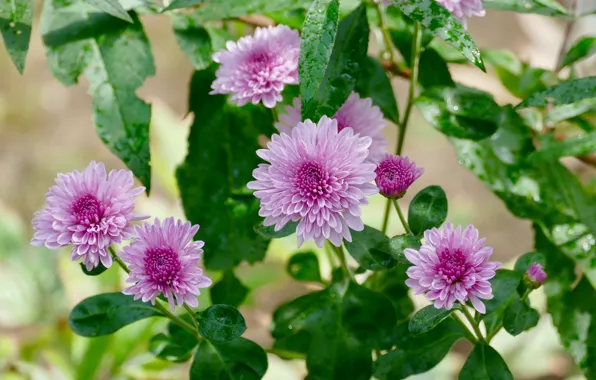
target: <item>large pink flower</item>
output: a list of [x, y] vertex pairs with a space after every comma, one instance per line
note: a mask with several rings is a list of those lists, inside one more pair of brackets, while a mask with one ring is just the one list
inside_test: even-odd
[[[369, 136], [372, 140], [367, 161], [371, 163], [378, 163], [384, 156], [387, 143], [382, 131], [386, 124], [382, 113], [378, 107], [372, 105], [372, 99], [368, 98], [361, 99], [358, 93], [353, 92], [332, 118], [338, 122], [338, 130], [341, 131], [345, 128], [349, 128], [353, 129], [354, 133], [364, 136]], [[294, 98], [292, 104], [294, 105], [285, 107], [287, 114], [283, 114], [279, 116], [280, 121], [274, 125], [280, 133], [290, 133], [291, 129], [297, 125], [301, 120], [301, 98]]]
[[36, 212], [32, 223], [35, 231], [31, 244], [37, 246], [44, 245], [52, 250], [64, 246], [71, 245], [71, 260], [81, 259], [87, 270], [91, 270], [101, 262], [106, 267], [111, 267], [112, 259], [107, 250], [110, 245], [129, 239], [134, 235], [130, 222], [146, 218], [132, 214], [135, 206], [134, 198], [144, 191], [144, 187], [134, 187], [134, 180], [132, 172], [125, 170], [112, 170], [107, 176], [104, 164], [93, 162], [81, 172], [75, 171], [65, 174], [59, 174], [46, 196], [47, 205], [43, 210]]
[[485, 313], [486, 309], [484, 303], [479, 299], [489, 299], [493, 298], [491, 285], [489, 280], [495, 276], [496, 271], [501, 265], [497, 262], [487, 262], [493, 251], [491, 247], [485, 246], [485, 238], [478, 239], [478, 230], [471, 225], [467, 226], [463, 232], [460, 225], [454, 231], [453, 224], [448, 223], [441, 229], [434, 228], [424, 232], [425, 241], [419, 250], [409, 249], [403, 250], [406, 257], [413, 265], [407, 271], [408, 279], [405, 284], [414, 289], [415, 294], [426, 293], [427, 299], [433, 301], [436, 308], [452, 309], [456, 300], [463, 304], [469, 300], [478, 312]]
[[231, 99], [241, 106], [250, 102], [257, 104], [262, 101], [266, 107], [273, 108], [277, 102], [282, 100], [281, 92], [286, 84], [298, 84], [298, 62], [300, 50], [300, 37], [298, 32], [284, 25], [280, 25], [275, 27], [257, 28], [253, 36], [246, 36], [241, 38], [236, 42], [228, 41], [225, 49], [213, 55], [213, 60], [220, 64], [216, 74], [217, 78], [212, 84], [211, 94], [233, 94]]
[[120, 256], [129, 266], [130, 272], [127, 282], [134, 284], [123, 290], [124, 294], [134, 295], [135, 300], [141, 298], [143, 302], [151, 301], [154, 305], [157, 297], [162, 294], [167, 298], [171, 309], [174, 310], [176, 304], [181, 307], [184, 303], [194, 307], [198, 306], [197, 296], [201, 294], [199, 289], [209, 287], [212, 283], [211, 279], [203, 274], [202, 269], [197, 266], [203, 252], [204, 241], [191, 241], [199, 228], [198, 224], [193, 226], [188, 222], [184, 223], [171, 217], [164, 220], [162, 224], [157, 218], [153, 225], [147, 224], [136, 227], [137, 240], [124, 248]]
[[256, 180], [249, 183], [247, 187], [256, 190], [255, 196], [261, 200], [259, 214], [265, 218], [264, 225], [275, 225], [275, 230], [279, 230], [290, 221], [300, 221], [297, 227], [298, 245], [313, 238], [320, 248], [326, 238], [339, 247], [343, 238], [351, 242], [350, 228], [359, 232], [363, 227], [360, 205], [367, 204], [366, 196], [378, 192], [377, 188], [370, 183], [374, 178], [374, 164], [365, 163], [371, 141], [371, 137], [361, 137], [350, 128], [346, 128], [339, 132], [336, 121], [323, 116], [317, 125], [309, 120], [298, 124], [289, 134], [273, 135], [267, 149], [258, 150], [257, 154], [271, 164], [261, 164], [252, 172]]

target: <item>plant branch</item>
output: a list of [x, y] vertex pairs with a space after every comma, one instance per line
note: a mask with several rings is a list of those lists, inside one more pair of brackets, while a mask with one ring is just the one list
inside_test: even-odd
[[571, 0], [569, 6], [573, 11], [573, 18], [567, 22], [564, 33], [563, 40], [561, 47], [560, 47], [555, 66], [555, 73], [559, 73], [562, 69], [561, 64], [567, 50], [567, 47], [571, 38], [571, 34], [573, 30], [577, 17], [579, 1], [577, 0]]
[[302, 353], [291, 351], [281, 349], [273, 348], [266, 348], [265, 351], [272, 354], [276, 355], [282, 358], [293, 359], [297, 359], [306, 360], [306, 355]]
[[391, 206], [391, 203], [389, 199], [387, 199], [385, 208], [382, 226], [382, 231], [385, 235], [387, 232], [388, 225], [389, 219], [390, 210]]
[[413, 234], [412, 233], [399, 205], [397, 200], [392, 200], [399, 217], [402, 224], [406, 233], [411, 234]]
[[468, 327], [461, 319], [457, 314], [453, 313], [451, 315], [455, 321], [456, 320], [469, 334], [468, 338], [472, 343], [476, 344], [478, 341], [474, 335], [470, 332]]
[[480, 330], [478, 323], [475, 321], [473, 317], [467, 309], [465, 305], [462, 305], [462, 308], [460, 309], [473, 328], [475, 333], [478, 340], [483, 343], [487, 343], [481, 331]]

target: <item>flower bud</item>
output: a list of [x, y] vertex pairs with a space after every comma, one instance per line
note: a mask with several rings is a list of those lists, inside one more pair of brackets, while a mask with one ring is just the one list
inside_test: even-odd
[[543, 269], [542, 265], [538, 263], [533, 262], [527, 271], [524, 275], [524, 281], [529, 288], [536, 289], [540, 287], [544, 282], [547, 276]]
[[413, 182], [421, 176], [425, 169], [416, 167], [415, 163], [409, 161], [408, 157], [396, 156], [387, 154], [381, 161], [375, 170], [376, 175], [375, 182], [382, 195], [391, 199], [397, 199], [402, 198], [405, 194], [407, 189], [411, 186]]

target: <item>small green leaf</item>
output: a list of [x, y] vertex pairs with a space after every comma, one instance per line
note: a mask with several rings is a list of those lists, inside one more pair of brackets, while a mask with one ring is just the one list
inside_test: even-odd
[[267, 361], [267, 357], [263, 349], [258, 345], [252, 341], [240, 337], [234, 340], [223, 343], [218, 343], [205, 340], [202, 341], [193, 359], [190, 370], [190, 380], [222, 379], [229, 380], [258, 380], [262, 378], [267, 370], [268, 365]]
[[518, 258], [515, 264], [514, 270], [522, 275], [528, 270], [532, 263], [539, 263], [544, 267], [546, 264], [546, 258], [542, 253], [538, 252], [530, 252], [523, 255]]
[[377, 60], [369, 56], [364, 65], [363, 71], [358, 80], [355, 90], [359, 93], [361, 97], [368, 97], [372, 98], [373, 104], [379, 107], [383, 113], [386, 119], [390, 120], [397, 124], [399, 123], [399, 113], [396, 100], [391, 82], [386, 72]]
[[567, 52], [563, 58], [561, 62], [560, 68], [566, 67], [571, 65], [579, 61], [587, 58], [596, 53], [596, 37], [584, 37], [577, 41]]
[[518, 335], [524, 331], [536, 326], [540, 317], [539, 313], [528, 305], [526, 301], [517, 300], [508, 306], [504, 313], [503, 324], [504, 329], [510, 334], [514, 336]]
[[414, 236], [405, 234], [401, 235], [395, 236], [390, 239], [389, 245], [390, 253], [399, 263], [410, 264], [410, 262], [406, 259], [404, 255], [404, 251], [406, 248], [419, 249], [421, 245], [420, 239]]
[[363, 285], [376, 292], [383, 294], [389, 298], [393, 304], [397, 313], [397, 320], [401, 321], [405, 319], [409, 319], [414, 310], [414, 305], [408, 294], [409, 288], [404, 284], [408, 277], [406, 271], [409, 266], [408, 264], [400, 264], [388, 270], [375, 272], [374, 275], [369, 276]]
[[289, 275], [293, 278], [299, 281], [314, 282], [320, 282], [321, 280], [319, 262], [316, 254], [312, 252], [305, 252], [301, 253], [300, 252], [294, 254], [289, 260], [286, 268]]
[[596, 76], [592, 76], [572, 80], [553, 86], [541, 91], [536, 92], [532, 94], [522, 102], [516, 106], [516, 109], [521, 109], [529, 107], [541, 107], [550, 104], [567, 104], [574, 103], [583, 99], [592, 98], [596, 98]]
[[174, 14], [173, 20], [174, 35], [179, 46], [183, 52], [187, 55], [195, 70], [202, 70], [208, 67], [212, 61], [211, 56], [213, 52], [211, 42], [211, 38], [207, 30], [202, 26], [196, 22], [192, 16], [184, 14]]
[[582, 134], [570, 137], [562, 141], [557, 141], [543, 140], [544, 143], [540, 150], [533, 153], [529, 159], [540, 161], [551, 161], [556, 160], [562, 157], [586, 155], [590, 153], [596, 152], [596, 132], [591, 132], [586, 134]]
[[269, 226], [265, 226], [261, 223], [255, 225], [254, 229], [256, 233], [264, 238], [270, 239], [277, 238], [281, 238], [289, 236], [296, 232], [296, 228], [299, 222], [295, 222], [289, 221], [283, 228], [278, 231], [275, 231], [275, 225]]
[[90, 4], [103, 12], [133, 24], [134, 21], [122, 6], [118, 0], [85, 0]]
[[97, 267], [94, 268], [90, 271], [88, 271], [83, 263], [80, 263], [81, 269], [85, 275], [92, 276], [96, 276], [101, 274], [107, 270], [109, 268], [107, 268], [100, 262]]
[[178, 363], [186, 362], [192, 355], [192, 350], [198, 343], [196, 339], [189, 345], [184, 345], [182, 344], [174, 338], [163, 333], [159, 333], [151, 338], [149, 345], [149, 351], [162, 360]]
[[169, 5], [162, 10], [162, 12], [168, 11], [171, 10], [183, 8], [191, 7], [207, 2], [204, 0], [173, 0]]
[[513, 377], [505, 362], [496, 350], [485, 344], [480, 343], [476, 345], [466, 361], [459, 375], [459, 380], [513, 380]]
[[408, 217], [408, 223], [412, 232], [418, 236], [425, 231], [434, 227], [438, 227], [446, 220], [448, 209], [447, 197], [443, 189], [438, 186], [429, 186], [422, 190], [414, 197], [409, 206]]
[[[575, 103], [554, 106], [548, 110], [545, 119], [545, 123], [553, 125], [564, 120], [575, 118], [586, 113], [594, 113], [596, 110], [596, 98], [592, 98], [588, 99], [585, 99]], [[590, 132], [594, 131], [594, 127], [590, 126], [587, 131]]]
[[26, 57], [28, 52], [33, 20], [34, 4], [34, 0], [5, 0], [0, 2], [0, 31], [3, 37], [4, 43], [11, 59], [18, 71], [22, 74], [24, 70]]
[[134, 301], [132, 297], [118, 292], [116, 293], [105, 293], [90, 297], [82, 301], [74, 307], [70, 314], [68, 323], [71, 329], [78, 335], [86, 337], [94, 337], [112, 334], [124, 326], [145, 318], [162, 315], [158, 310], [149, 303], [145, 303], [139, 300]]
[[511, 11], [519, 13], [531, 13], [549, 16], [566, 16], [569, 12], [560, 4], [553, 0], [484, 0], [483, 2], [484, 8], [505, 11]]
[[444, 309], [438, 309], [433, 305], [428, 305], [413, 315], [409, 323], [409, 330], [412, 334], [417, 335], [425, 333], [435, 328], [440, 323], [451, 315], [457, 308], [453, 308], [448, 310]]
[[237, 307], [243, 302], [250, 290], [243, 284], [239, 280], [231, 269], [226, 271], [225, 271], [222, 279], [210, 288], [211, 299], [214, 304], [228, 304]]
[[365, 225], [363, 231], [351, 231], [352, 237], [352, 242], [345, 241], [344, 243], [351, 256], [364, 268], [375, 271], [387, 269], [394, 267], [397, 263], [394, 257], [391, 255], [389, 245], [389, 238], [382, 232], [371, 227]]
[[222, 304], [214, 304], [199, 314], [200, 318], [199, 331], [204, 338], [212, 342], [221, 343], [233, 340], [240, 337], [246, 330], [246, 323], [241, 313], [233, 306]]
[[493, 294], [493, 298], [488, 300], [483, 300], [484, 303], [488, 314], [498, 308], [502, 304], [509, 300], [510, 295], [515, 292], [521, 280], [521, 275], [514, 271], [503, 269], [496, 270], [496, 276], [490, 280]]

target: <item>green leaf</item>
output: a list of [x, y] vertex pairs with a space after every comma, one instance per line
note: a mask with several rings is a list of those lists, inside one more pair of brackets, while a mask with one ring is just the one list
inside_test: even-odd
[[104, 337], [99, 337], [89, 340], [83, 355], [76, 368], [76, 375], [75, 379], [78, 380], [92, 379], [96, 378], [98, 370], [101, 366], [104, 356], [109, 349], [112, 342], [112, 336], [102, 336]]
[[587, 58], [596, 53], [596, 37], [584, 37], [577, 41], [567, 52], [561, 61], [560, 68], [566, 67], [571, 65], [579, 61]]
[[211, 42], [211, 38], [208, 32], [204, 27], [197, 23], [191, 15], [179, 14], [174, 14], [173, 20], [174, 35], [179, 46], [183, 52], [187, 55], [195, 70], [201, 70], [205, 69], [210, 65], [212, 61], [211, 57], [213, 52]]
[[[590, 99], [585, 99], [575, 103], [556, 106], [554, 106], [548, 110], [545, 119], [545, 123], [553, 125], [564, 120], [575, 118], [586, 113], [594, 113], [596, 110], [596, 98], [592, 98]], [[592, 132], [594, 129], [591, 125], [587, 132]]]
[[583, 99], [592, 98], [596, 98], [596, 76], [573, 79], [532, 94], [522, 102], [516, 106], [516, 109], [520, 109], [530, 107], [541, 107], [550, 104], [567, 104], [574, 103]]
[[515, 264], [514, 270], [522, 275], [528, 270], [532, 263], [539, 263], [544, 267], [546, 264], [546, 258], [542, 253], [538, 252], [530, 252], [523, 255], [518, 258]]
[[438, 309], [433, 305], [428, 305], [413, 315], [409, 323], [409, 331], [416, 336], [427, 332], [435, 328], [440, 323], [451, 315], [451, 314], [456, 308], [448, 309], [450, 310], [442, 309]]
[[378, 230], [365, 225], [363, 231], [351, 231], [352, 237], [352, 242], [345, 241], [344, 243], [351, 256], [363, 267], [369, 270], [375, 271], [387, 269], [394, 267], [397, 263], [395, 259], [392, 255], [389, 246], [389, 239], [385, 234]]
[[[68, 10], [63, 0], [49, 0], [44, 3], [42, 18], [42, 34], [51, 71], [64, 85], [71, 85], [77, 82], [80, 75], [84, 74], [90, 84], [89, 91], [93, 97], [94, 121], [98, 134], [106, 146], [124, 162], [141, 181], [149, 193], [151, 182], [149, 139], [149, 128], [151, 117], [151, 106], [137, 97], [136, 92], [144, 83], [146, 79], [156, 73], [150, 46], [138, 17], [131, 12], [134, 24], [128, 23], [104, 13], [92, 12], [83, 6], [78, 12]], [[73, 6], [82, 4], [87, 5], [83, 0], [76, 0]]]
[[313, 119], [315, 112], [307, 113], [308, 108], [311, 103], [316, 101], [315, 97], [323, 83], [325, 75], [333, 50], [338, 28], [339, 16], [339, 0], [315, 0], [312, 4], [306, 15], [301, 37], [301, 45], [299, 62], [298, 67], [301, 99], [302, 103], [302, 120]]
[[300, 252], [293, 255], [288, 262], [286, 270], [291, 277], [299, 281], [314, 282], [321, 282], [319, 262], [316, 254], [312, 252]]
[[458, 323], [454, 320], [450, 319], [446, 319], [435, 327], [432, 331], [419, 335], [414, 335], [408, 331], [407, 322], [399, 325], [398, 330], [395, 335], [399, 337], [396, 342], [396, 347], [379, 358], [375, 361], [374, 377], [382, 380], [394, 380], [403, 379], [413, 375], [423, 373], [431, 369], [439, 363], [447, 354], [456, 341], [467, 336], [468, 332]]
[[489, 313], [497, 309], [502, 304], [509, 300], [510, 295], [515, 292], [521, 280], [521, 275], [517, 272], [504, 269], [500, 269], [496, 271], [496, 276], [490, 280], [493, 293], [493, 298], [489, 300], [483, 300], [484, 304], [485, 304], [487, 313]]
[[409, 206], [408, 215], [408, 223], [412, 232], [416, 235], [420, 235], [425, 231], [434, 227], [438, 227], [446, 220], [448, 209], [447, 197], [443, 189], [438, 186], [429, 186], [419, 192], [412, 200]]
[[211, 306], [204, 311], [200, 312], [199, 327], [199, 331], [204, 338], [212, 342], [221, 343], [230, 341], [240, 337], [247, 329], [245, 320], [241, 313], [233, 306], [222, 304], [216, 304]]
[[24, 70], [26, 57], [28, 52], [33, 20], [34, 4], [34, 0], [5, 0], [0, 3], [0, 29], [6, 48], [11, 59], [18, 71], [22, 74]]
[[90, 271], [88, 271], [83, 263], [80, 263], [81, 269], [85, 275], [92, 276], [96, 276], [101, 274], [107, 270], [109, 268], [107, 268], [100, 262], [97, 267], [94, 268]]
[[235, 380], [260, 380], [264, 375], [268, 367], [267, 357], [263, 349], [258, 345], [252, 341], [242, 338], [223, 343], [211, 342], [207, 340], [202, 341], [193, 359], [190, 370], [190, 380], [204, 380], [208, 379]]
[[562, 141], [555, 141], [543, 140], [545, 143], [541, 150], [537, 151], [530, 156], [530, 159], [541, 161], [549, 161], [556, 160], [561, 157], [586, 155], [590, 153], [596, 152], [596, 132], [586, 133], [570, 137]]
[[261, 223], [255, 225], [254, 229], [256, 233], [266, 239], [281, 238], [289, 236], [295, 233], [297, 226], [299, 222], [295, 222], [289, 221], [283, 228], [278, 231], [275, 231], [275, 225], [269, 226], [265, 226]]
[[484, 0], [483, 2], [484, 8], [505, 11], [511, 11], [519, 13], [532, 13], [550, 16], [566, 16], [569, 12], [560, 4], [553, 0]]
[[159, 333], [151, 338], [149, 345], [149, 351], [162, 360], [178, 363], [186, 362], [192, 355], [192, 350], [198, 343], [196, 338], [188, 344], [184, 344], [187, 342], [181, 342], [173, 337], [163, 333]]
[[[373, 291], [383, 294], [389, 298], [393, 304], [397, 315], [397, 320], [401, 321], [410, 317], [414, 310], [414, 305], [408, 294], [409, 288], [404, 284], [408, 277], [406, 271], [409, 266], [409, 262], [406, 264], [402, 263], [388, 270], [376, 272], [367, 279], [363, 285]], [[391, 339], [391, 337], [386, 338]]]
[[308, 294], [283, 305], [275, 311], [271, 331], [274, 339], [288, 339], [304, 332], [309, 333], [311, 338], [306, 363], [310, 378], [368, 380], [372, 373], [371, 349], [376, 348], [387, 348], [387, 339], [396, 323], [396, 317], [394, 307], [386, 297], [345, 279], [335, 280], [327, 289]]
[[404, 251], [406, 248], [419, 249], [421, 245], [420, 239], [414, 236], [405, 234], [401, 235], [395, 236], [390, 239], [389, 246], [391, 255], [400, 263], [410, 265], [409, 261], [405, 258]]
[[236, 307], [241, 304], [249, 293], [249, 289], [243, 284], [239, 280], [231, 269], [225, 271], [222, 279], [210, 288], [211, 299], [214, 304], [228, 304]]
[[476, 345], [466, 361], [459, 375], [459, 380], [513, 380], [513, 377], [505, 362], [496, 350], [490, 346], [485, 344], [480, 343]]
[[[189, 107], [196, 117], [190, 131], [188, 154], [183, 164], [179, 166], [176, 174], [183, 204], [187, 218], [194, 223], [202, 225], [196, 238], [207, 242], [204, 259], [206, 268], [212, 270], [226, 270], [236, 266], [243, 261], [253, 263], [264, 258], [269, 240], [257, 235], [252, 228], [262, 220], [258, 215], [259, 201], [247, 191], [245, 186], [252, 179], [252, 171], [261, 162], [255, 152], [259, 148], [258, 137], [262, 134], [271, 134], [273, 120], [269, 110], [250, 105], [240, 108], [227, 104], [225, 95], [209, 95], [211, 83], [214, 79], [214, 68], [203, 71], [197, 71], [193, 76], [190, 89]], [[210, 215], [210, 222], [203, 224], [205, 215]]]
[[481, 140], [491, 136], [497, 129], [501, 110], [490, 94], [470, 88], [460, 86], [456, 88], [450, 87], [433, 87], [425, 91], [414, 102], [426, 120], [434, 127], [446, 135], [459, 138], [475, 140]]
[[130, 23], [134, 23], [133, 19], [129, 15], [119, 2], [118, 0], [87, 0], [87, 2], [101, 11], [120, 19], [121, 19]]
[[168, 6], [164, 8], [162, 12], [177, 9], [190, 7], [194, 7], [196, 5], [202, 4], [206, 2], [205, 0], [173, 0]]
[[357, 81], [364, 69], [367, 59], [369, 29], [365, 6], [363, 3], [340, 22], [332, 52], [326, 67], [325, 72], [313, 98], [302, 97], [302, 120], [310, 119], [317, 122], [322, 115], [334, 115], [355, 88]]
[[434, 0], [394, 0], [393, 4], [407, 16], [416, 21], [420, 22], [424, 28], [429, 30], [436, 36], [444, 40], [460, 51], [471, 62], [483, 71], [486, 71], [482, 61], [479, 49], [458, 19], [451, 15], [449, 11]]
[[372, 57], [368, 57], [364, 64], [363, 71], [356, 84], [355, 90], [359, 93], [361, 97], [370, 97], [375, 105], [379, 107], [383, 113], [386, 119], [390, 120], [397, 124], [399, 123], [399, 113], [396, 100], [391, 82], [385, 71], [379, 62]]
[[424, 88], [439, 86], [455, 87], [455, 83], [452, 78], [447, 64], [438, 52], [432, 48], [428, 47], [421, 52], [419, 66], [419, 74], [418, 83]]
[[177, 0], [164, 9], [164, 11], [194, 6], [201, 4], [198, 8], [193, 10], [193, 15], [198, 21], [217, 20], [239, 17], [252, 14], [262, 14], [266, 12], [271, 12], [301, 8], [307, 8], [313, 0], [278, 0], [274, 1], [266, 0], [253, 0], [249, 1], [241, 0]]
[[540, 317], [539, 313], [528, 305], [526, 301], [516, 300], [505, 310], [503, 321], [503, 327], [508, 333], [514, 336], [521, 334], [524, 331], [536, 326]]
[[142, 319], [155, 316], [163, 316], [160, 312], [149, 303], [145, 303], [139, 300], [134, 301], [132, 297], [118, 292], [116, 293], [104, 293], [87, 298], [76, 305], [71, 312], [68, 321], [70, 328], [78, 335], [86, 337], [95, 337], [111, 334], [123, 327]]

